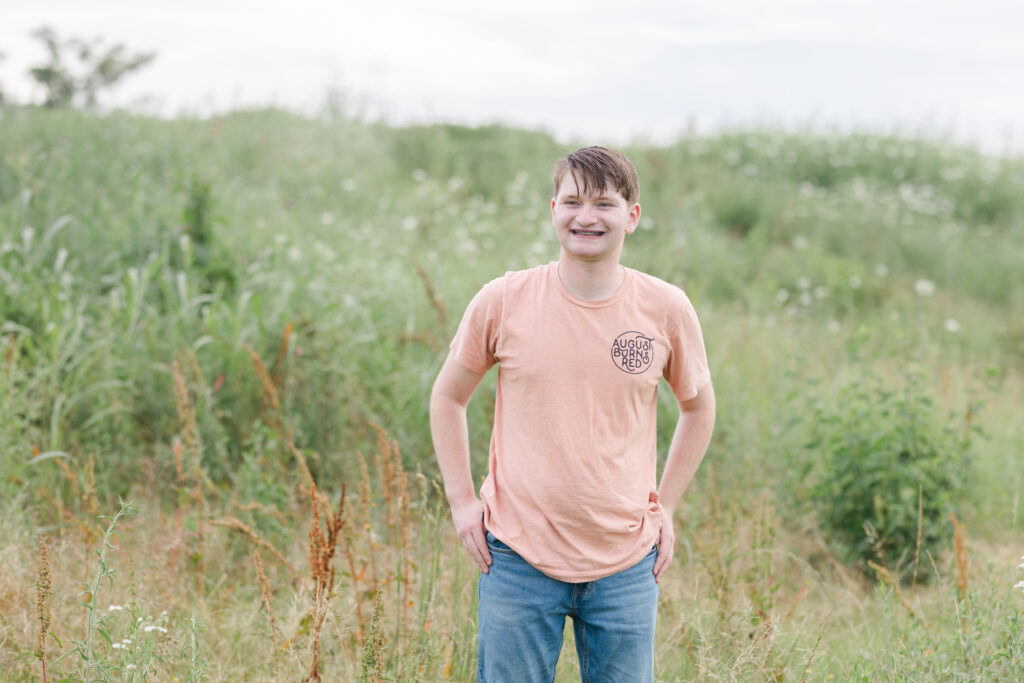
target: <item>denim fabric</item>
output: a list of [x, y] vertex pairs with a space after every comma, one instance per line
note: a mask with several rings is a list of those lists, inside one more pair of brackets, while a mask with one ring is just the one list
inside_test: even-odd
[[636, 565], [611, 576], [585, 583], [567, 583], [549, 577], [533, 567], [506, 545], [488, 533], [487, 540], [493, 563], [488, 574], [480, 574], [478, 618], [478, 681], [482, 683], [551, 683], [562, 646], [565, 617], [572, 617], [582, 683], [635, 683], [653, 680], [654, 636], [659, 587], [651, 573], [658, 553], [655, 548]]

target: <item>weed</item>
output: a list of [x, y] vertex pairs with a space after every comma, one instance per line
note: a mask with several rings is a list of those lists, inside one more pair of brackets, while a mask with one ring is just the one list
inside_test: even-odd
[[43, 683], [47, 682], [46, 665], [46, 643], [50, 630], [51, 612], [49, 602], [52, 590], [52, 583], [49, 554], [44, 536], [39, 536], [39, 562], [36, 573], [37, 609], [40, 625], [36, 641], [35, 655], [41, 662]]

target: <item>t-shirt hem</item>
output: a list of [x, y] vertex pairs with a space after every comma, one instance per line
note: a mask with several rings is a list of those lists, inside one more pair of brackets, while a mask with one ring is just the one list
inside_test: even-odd
[[455, 357], [456, 361], [465, 368], [473, 372], [480, 373], [484, 373], [492, 367], [484, 363], [475, 363], [460, 352], [456, 352]]
[[649, 546], [645, 544], [625, 560], [613, 566], [594, 572], [572, 574], [552, 573], [531, 563], [529, 564], [549, 577], [567, 583], [582, 583], [600, 580], [621, 572], [634, 566], [646, 557], [656, 543], [652, 542]]
[[679, 400], [684, 401], [692, 400], [694, 398], [700, 393], [700, 391], [709, 385], [711, 381], [710, 371], [707, 368], [700, 377], [698, 381], [681, 392]]

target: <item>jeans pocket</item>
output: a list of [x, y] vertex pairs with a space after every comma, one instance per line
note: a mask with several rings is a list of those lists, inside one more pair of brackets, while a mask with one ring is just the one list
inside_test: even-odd
[[519, 555], [503, 542], [498, 539], [489, 531], [486, 534], [486, 540], [488, 548], [491, 552], [506, 555]]

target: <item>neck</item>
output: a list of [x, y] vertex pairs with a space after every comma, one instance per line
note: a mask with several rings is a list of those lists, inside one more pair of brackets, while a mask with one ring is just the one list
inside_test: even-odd
[[568, 258], [563, 250], [558, 263], [558, 274], [562, 283], [570, 293], [580, 299], [598, 301], [608, 298], [615, 294], [622, 285], [625, 275], [625, 271], [617, 261], [583, 262]]

